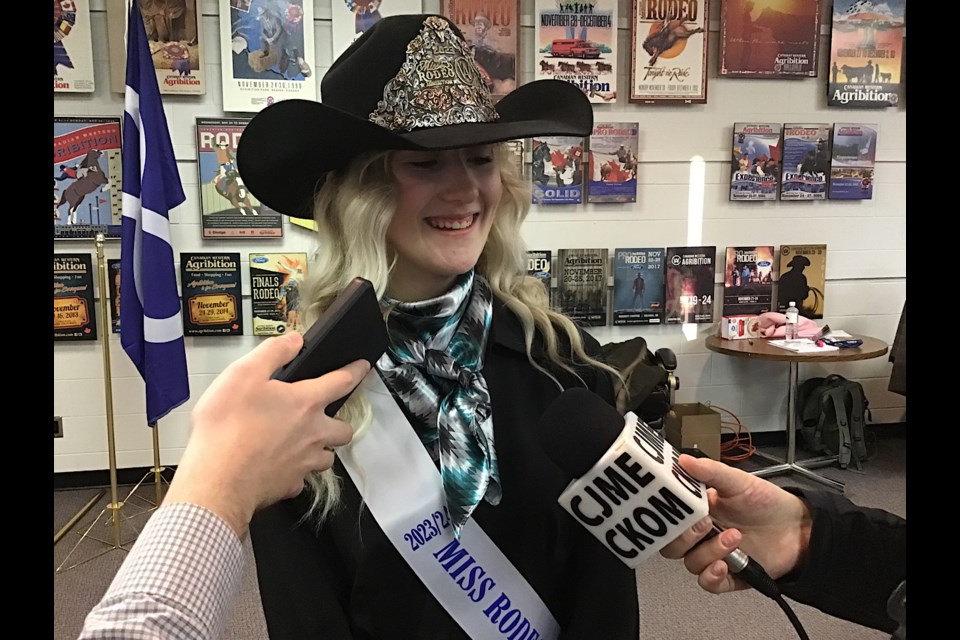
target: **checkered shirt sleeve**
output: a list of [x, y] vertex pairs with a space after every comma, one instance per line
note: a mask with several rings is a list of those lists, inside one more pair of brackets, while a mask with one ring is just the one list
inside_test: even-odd
[[242, 578], [244, 554], [242, 542], [232, 528], [210, 511], [190, 503], [175, 503], [159, 507], [150, 518], [102, 599], [87, 616], [79, 640], [99, 639], [150, 640], [168, 639], [199, 640], [215, 639], [222, 635], [229, 610], [235, 600]]

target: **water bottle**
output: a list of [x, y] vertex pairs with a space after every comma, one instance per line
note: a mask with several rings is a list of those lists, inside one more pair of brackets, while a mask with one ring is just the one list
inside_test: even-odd
[[799, 311], [794, 301], [790, 301], [788, 307], [785, 312], [786, 321], [785, 330], [785, 338], [787, 343], [792, 343], [797, 341], [798, 337], [798, 331]]

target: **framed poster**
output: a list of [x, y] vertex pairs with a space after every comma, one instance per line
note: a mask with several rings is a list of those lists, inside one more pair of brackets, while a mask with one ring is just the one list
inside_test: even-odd
[[905, 0], [890, 0], [885, 2], [865, 0], [834, 0], [833, 6], [828, 94], [828, 106], [850, 108], [897, 106], [903, 91], [903, 52], [905, 33]]
[[618, 0], [594, 0], [590, 2], [558, 2], [554, 0], [535, 0], [535, 28], [536, 56], [534, 62], [535, 78], [564, 80], [580, 88], [592, 103], [609, 103], [615, 101], [617, 94], [617, 38]]
[[121, 259], [107, 259], [107, 272], [111, 318], [111, 333], [120, 334], [120, 291], [121, 263]]
[[249, 261], [252, 307], [253, 335], [260, 336], [280, 335], [290, 330], [298, 330], [304, 328], [299, 306], [300, 287], [307, 270], [307, 253], [250, 253]]
[[54, 117], [53, 165], [54, 211], [54, 239], [92, 239], [99, 232], [103, 232], [106, 238], [119, 239], [122, 211], [121, 119], [117, 117]]
[[777, 123], [735, 123], [733, 129], [731, 171], [729, 199], [733, 201], [763, 201], [776, 200], [780, 181], [781, 157], [781, 125]]
[[54, 24], [54, 54], [53, 59], [54, 73], [53, 92], [93, 92], [95, 88], [89, 0], [53, 0]]
[[[140, 7], [161, 94], [184, 94], [197, 95], [206, 93], [207, 80], [204, 64], [204, 33], [200, 13], [197, 9], [198, 0], [176, 0], [172, 3], [161, 0], [140, 0]], [[107, 40], [110, 63], [110, 84], [112, 92], [125, 93], [126, 50], [124, 41], [127, 22], [127, 0], [106, 0]]]
[[828, 190], [828, 199], [855, 200], [872, 200], [878, 131], [876, 124], [851, 123], [835, 123], [832, 145], [832, 157]]
[[782, 152], [783, 160], [780, 199], [784, 201], [813, 200], [825, 200], [827, 196], [827, 182], [831, 161], [831, 124], [803, 124], [785, 123], [783, 130]]
[[243, 335], [243, 310], [240, 279], [240, 253], [181, 253], [180, 257], [184, 336]]
[[461, 31], [472, 46], [475, 61], [496, 102], [516, 88], [519, 57], [519, 0], [441, 0], [441, 14], [450, 19]]
[[754, 0], [724, 0], [721, 4], [720, 27], [719, 75], [723, 77], [764, 78], [816, 77], [818, 68], [819, 32], [822, 0], [765, 0], [761, 2]]
[[233, 239], [241, 238], [252, 239], [283, 236], [282, 215], [261, 204], [246, 188], [236, 166], [235, 152], [242, 133], [250, 119], [210, 118], [196, 118], [196, 129], [199, 183], [201, 207], [202, 237], [206, 239], [228, 238]]
[[724, 286], [722, 316], [743, 315], [757, 315], [771, 311], [773, 283], [773, 269], [776, 249], [771, 244], [762, 246], [738, 246], [726, 248], [724, 267]]
[[533, 186], [532, 199], [534, 204], [548, 205], [555, 204], [581, 204], [583, 200], [584, 161], [584, 138], [576, 136], [542, 136], [532, 139], [532, 166], [531, 173]]
[[383, 17], [408, 14], [420, 14], [424, 12], [421, 0], [329, 0], [331, 7], [332, 29], [332, 40], [333, 46], [332, 57], [334, 61], [348, 48], [351, 43], [367, 29]]
[[601, 122], [595, 123], [588, 144], [587, 202], [598, 203], [636, 202], [639, 135], [639, 123], [621, 123]]
[[84, 341], [97, 339], [97, 321], [93, 282], [93, 268], [91, 255], [79, 253], [61, 254], [55, 253], [53, 257], [54, 298], [53, 337], [54, 341]]
[[664, 248], [616, 248], [614, 254], [614, 285], [612, 307], [612, 322], [613, 326], [661, 324], [664, 313]]
[[223, 95], [224, 111], [258, 112], [267, 105], [286, 99], [297, 98], [317, 100], [315, 65], [313, 1], [305, 0], [218, 0], [219, 5]]
[[574, 249], [559, 249], [557, 253], [558, 286], [556, 297], [561, 312], [580, 326], [606, 326], [609, 307], [607, 295], [607, 284], [609, 276], [609, 251], [605, 248], [576, 248]]
[[701, 104], [707, 102], [707, 53], [710, 0], [685, 0], [681, 2], [664, 2], [660, 0], [632, 0], [630, 72], [630, 102], [646, 104]]
[[665, 248], [665, 324], [709, 323], [713, 322], [714, 294], [714, 281], [716, 266], [716, 246], [683, 246]]
[[823, 318], [825, 306], [825, 274], [827, 251], [827, 244], [805, 244], [803, 245], [784, 245], [780, 246], [778, 292], [776, 312], [784, 313], [791, 300], [797, 304], [800, 315], [814, 320]]

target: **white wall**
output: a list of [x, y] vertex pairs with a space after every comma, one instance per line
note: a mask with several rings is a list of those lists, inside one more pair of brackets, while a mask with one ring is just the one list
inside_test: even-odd
[[[820, 78], [799, 80], [736, 80], [716, 77], [720, 1], [711, 8], [709, 103], [691, 106], [642, 106], [627, 103], [630, 0], [620, 0], [620, 96], [614, 105], [594, 105], [597, 119], [640, 122], [640, 172], [636, 204], [533, 207], [522, 233], [531, 248], [653, 246], [693, 244], [716, 245], [720, 256], [727, 245], [822, 243], [828, 244], [825, 322], [835, 327], [892, 342], [906, 292], [906, 107], [871, 110], [826, 108], [826, 62], [829, 56], [830, 0], [824, 0]], [[733, 121], [873, 122], [880, 126], [873, 201], [734, 203], [728, 202], [728, 165]], [[787, 363], [747, 361], [710, 352], [703, 345], [704, 338], [716, 329], [716, 324], [696, 326], [696, 335], [687, 338], [678, 326], [591, 329], [601, 343], [643, 335], [652, 349], [668, 346], [678, 354], [680, 383], [677, 402], [709, 402], [734, 412], [751, 432], [781, 430], [785, 422]], [[239, 251], [243, 260], [254, 251], [311, 251], [314, 243], [308, 231], [287, 223], [284, 238], [252, 241], [202, 241], [194, 132], [194, 118], [223, 116], [217, 1], [201, 0], [209, 93], [203, 96], [164, 96], [164, 103], [187, 200], [171, 221], [174, 251]], [[96, 342], [59, 342], [54, 345], [54, 415], [63, 416], [63, 437], [54, 440], [54, 472], [108, 469], [103, 356], [103, 336]], [[248, 335], [222, 338], [185, 338], [192, 399], [160, 422], [161, 465], [176, 465], [187, 441], [190, 408], [222, 368], [262, 340]], [[118, 468], [152, 466], [152, 432], [146, 427], [143, 383], [114, 335], [108, 336]], [[55, 115], [123, 115], [123, 97], [109, 92], [105, 0], [91, 0], [97, 92], [93, 94], [57, 94], [54, 99]], [[862, 382], [876, 423], [899, 422], [905, 415], [905, 398], [886, 391], [891, 365], [885, 358], [831, 365], [801, 364], [800, 379], [833, 371]], [[698, 154], [706, 160], [706, 186], [702, 239], [688, 240], [687, 212], [689, 159]], [[332, 64], [329, 0], [314, 0], [318, 77]], [[523, 82], [533, 81], [533, 0], [522, 0]], [[54, 251], [96, 253], [94, 242], [58, 242]], [[242, 266], [246, 327], [251, 326], [247, 263]], [[107, 258], [119, 257], [118, 241], [106, 245]], [[440, 0], [423, 0], [426, 12], [437, 12]], [[716, 295], [722, 297], [722, 280], [718, 273]]]

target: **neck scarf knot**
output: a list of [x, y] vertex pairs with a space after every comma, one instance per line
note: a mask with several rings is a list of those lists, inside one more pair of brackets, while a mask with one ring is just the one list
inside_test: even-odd
[[492, 317], [492, 293], [485, 279], [471, 271], [459, 277], [451, 290], [438, 298], [414, 303], [399, 302], [385, 297], [381, 304], [395, 307], [386, 320], [392, 344], [377, 365], [387, 386], [400, 402], [423, 443], [439, 463], [442, 482], [452, 523], [458, 533], [482, 498], [495, 505], [500, 502], [501, 490], [494, 442], [489, 390], [482, 373], [484, 355]]

